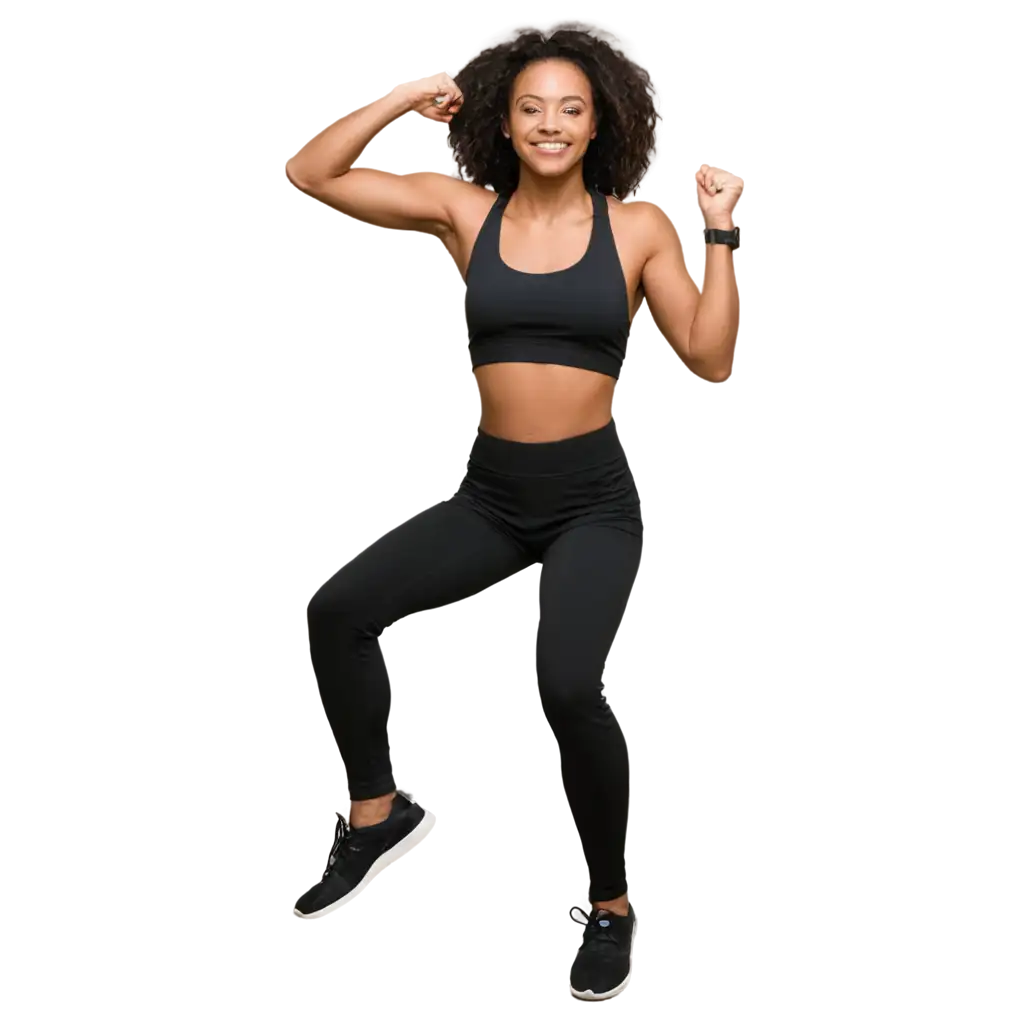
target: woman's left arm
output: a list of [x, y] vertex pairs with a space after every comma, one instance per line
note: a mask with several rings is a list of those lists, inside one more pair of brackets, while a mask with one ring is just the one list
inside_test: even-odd
[[[722, 382], [731, 374], [734, 348], [738, 331], [739, 301], [733, 267], [733, 252], [726, 244], [707, 244], [704, 289], [699, 291], [688, 272], [678, 234], [667, 215], [655, 204], [647, 202], [630, 203], [643, 218], [643, 234], [649, 245], [641, 276], [643, 292], [655, 323], [678, 356], [693, 373], [710, 382]], [[732, 210], [743, 188], [742, 180], [724, 171], [703, 165], [697, 173], [698, 200], [708, 228], [733, 229]]]

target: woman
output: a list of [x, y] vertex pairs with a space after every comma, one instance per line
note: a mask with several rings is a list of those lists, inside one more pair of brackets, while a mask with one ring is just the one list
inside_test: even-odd
[[[739, 318], [731, 250], [739, 242], [730, 217], [743, 181], [706, 164], [696, 173], [698, 200], [710, 230], [704, 293], [698, 291], [686, 270], [675, 229], [657, 205], [613, 198], [636, 190], [654, 147], [655, 113], [648, 75], [593, 31], [574, 24], [558, 26], [549, 37], [529, 29], [475, 57], [454, 79], [443, 73], [404, 85], [326, 128], [287, 163], [288, 178], [302, 191], [356, 219], [383, 227], [428, 232], [443, 242], [465, 281], [470, 360], [480, 390], [482, 415], [459, 491], [388, 532], [345, 565], [316, 592], [308, 607], [310, 650], [321, 697], [348, 775], [350, 819], [340, 815], [324, 877], [297, 901], [296, 915], [316, 917], [354, 898], [381, 869], [419, 843], [435, 818], [394, 784], [386, 732], [391, 689], [377, 638], [397, 618], [466, 598], [536, 562], [542, 563], [536, 660], [542, 707], [560, 748], [563, 784], [589, 866], [591, 911], [570, 975], [571, 994], [589, 1000], [614, 996], [628, 983], [636, 916], [627, 894], [624, 859], [628, 798], [627, 745], [603, 693], [602, 672], [640, 563], [643, 528], [639, 498], [610, 410], [632, 320], [646, 296], [656, 324], [688, 368], [708, 381], [724, 381], [730, 373]], [[449, 125], [449, 143], [470, 181], [429, 172], [404, 175], [351, 167], [371, 137], [409, 110]]]

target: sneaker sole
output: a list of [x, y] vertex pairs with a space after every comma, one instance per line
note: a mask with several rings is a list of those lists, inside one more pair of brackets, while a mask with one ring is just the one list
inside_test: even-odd
[[637, 919], [634, 919], [630, 948], [629, 968], [626, 976], [621, 983], [606, 992], [596, 993], [589, 989], [582, 992], [575, 990], [570, 983], [570, 991], [573, 996], [579, 999], [591, 1001], [610, 998], [620, 993], [627, 985], [631, 976], [633, 950], [637, 931]]
[[430, 831], [435, 824], [436, 818], [432, 812], [425, 810], [423, 818], [410, 833], [379, 857], [371, 866], [361, 881], [350, 891], [322, 909], [306, 914], [301, 913], [297, 908], [293, 908], [295, 915], [301, 918], [314, 918], [323, 916], [348, 902], [356, 896], [385, 868], [417, 845]]

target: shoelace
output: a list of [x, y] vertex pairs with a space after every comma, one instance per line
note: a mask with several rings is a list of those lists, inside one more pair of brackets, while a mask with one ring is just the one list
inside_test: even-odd
[[[601, 927], [599, 911], [589, 914], [578, 906], [573, 906], [570, 911], [570, 917], [575, 923], [587, 925], [584, 932], [583, 944], [594, 941], [610, 943], [616, 946], [620, 945], [619, 941], [610, 925]], [[579, 910], [584, 917], [582, 921], [572, 915], [574, 910]], [[605, 917], [611, 917], [610, 913]]]
[[355, 850], [359, 848], [353, 844], [354, 833], [352, 827], [340, 812], [336, 812], [339, 821], [336, 827], [335, 836], [323, 878], [327, 878], [344, 850]]

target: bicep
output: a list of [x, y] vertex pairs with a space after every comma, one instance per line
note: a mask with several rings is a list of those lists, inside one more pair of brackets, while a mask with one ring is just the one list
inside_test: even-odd
[[419, 172], [401, 175], [370, 168], [352, 168], [343, 175], [318, 181], [305, 181], [289, 178], [300, 190], [342, 213], [369, 224], [399, 230], [411, 230], [438, 235], [453, 229], [452, 210], [454, 191], [460, 182], [436, 172]]
[[650, 253], [644, 264], [641, 277], [645, 297], [655, 324], [680, 358], [689, 365], [689, 336], [701, 293], [687, 271], [680, 240], [672, 222], [660, 208], [653, 204], [647, 204], [647, 230], [651, 245]]

